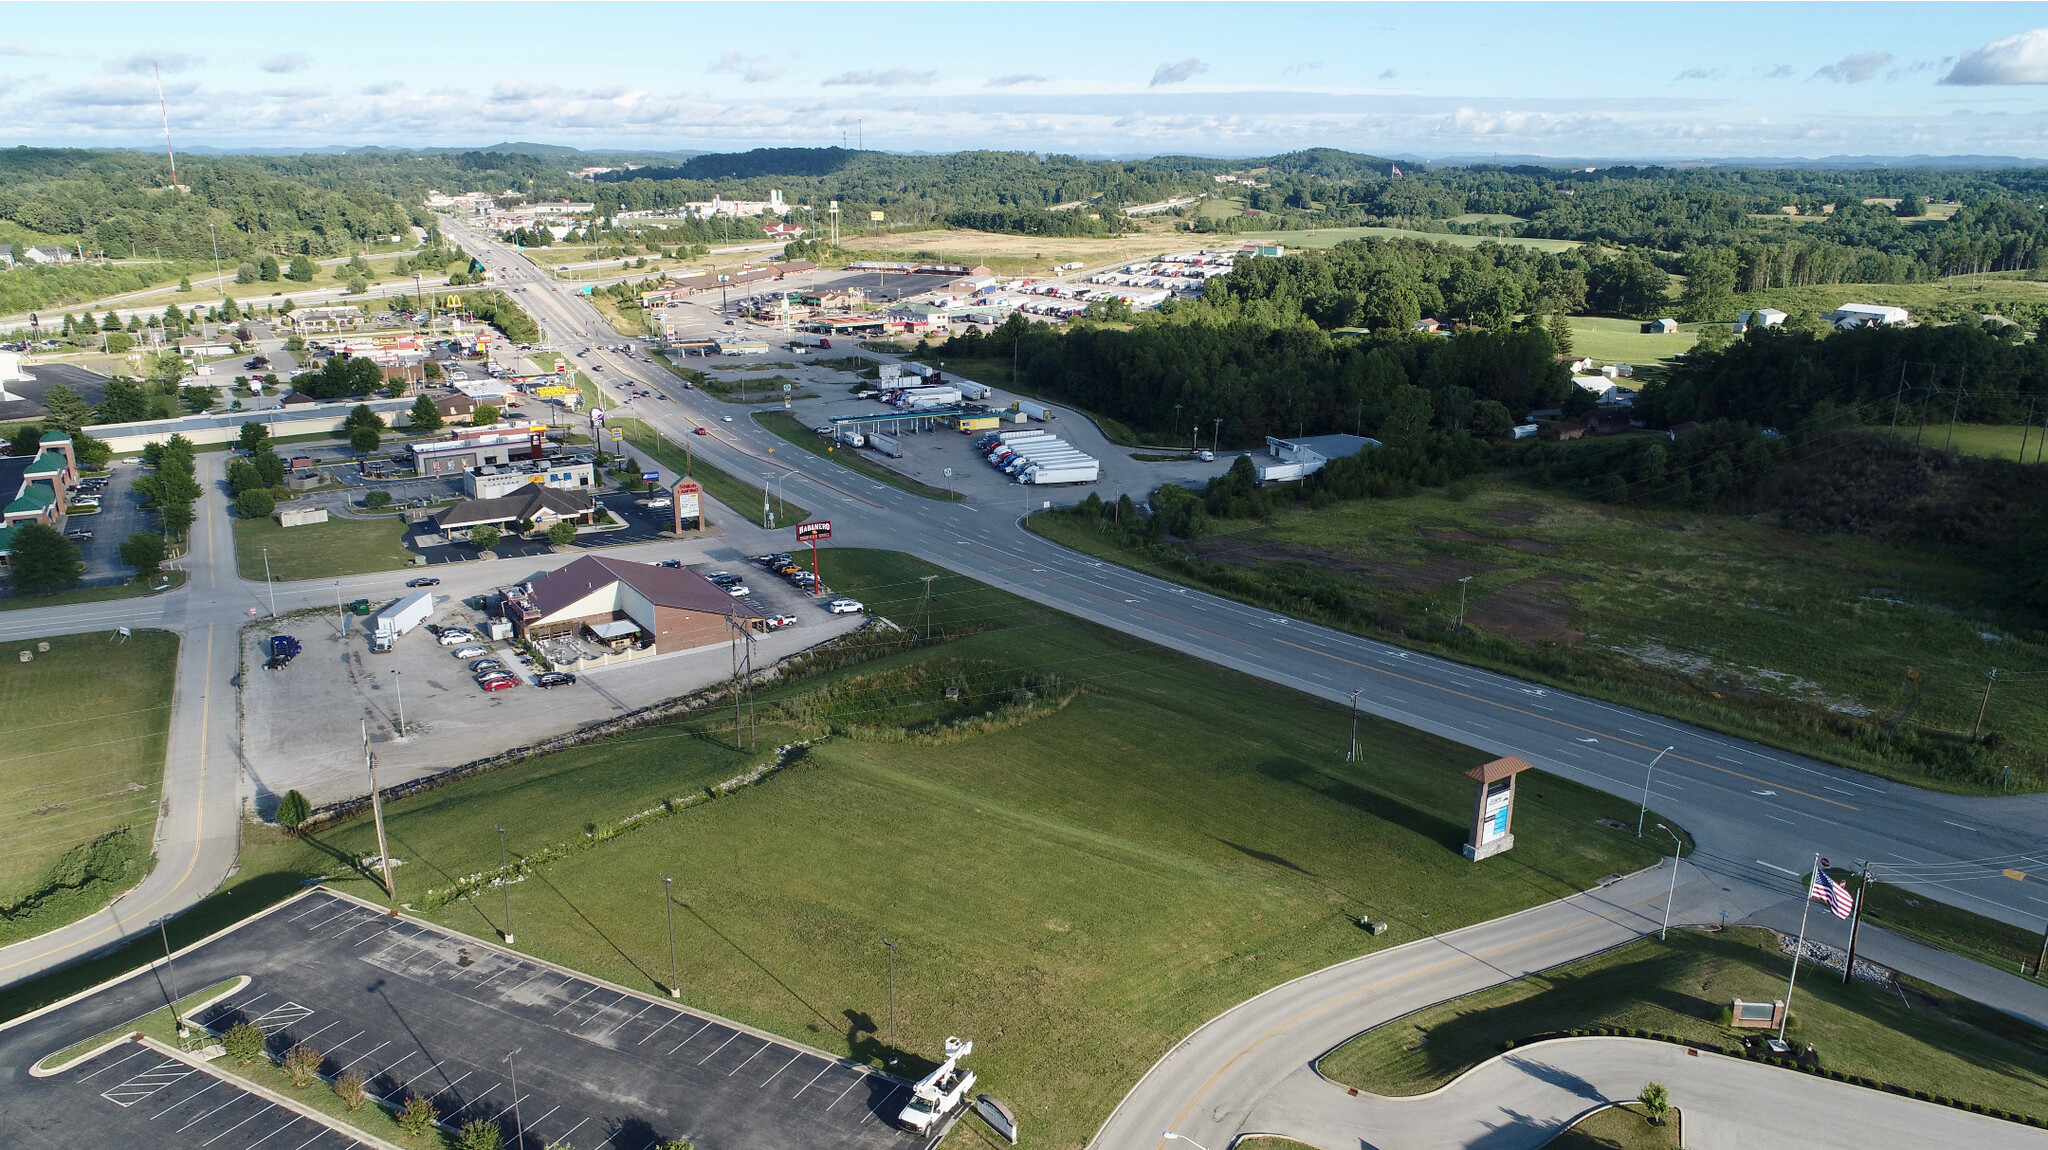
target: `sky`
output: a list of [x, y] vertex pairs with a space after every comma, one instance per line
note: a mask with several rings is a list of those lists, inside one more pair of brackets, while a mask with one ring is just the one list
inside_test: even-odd
[[918, 3], [808, 4], [166, 3], [14, 3], [0, 32], [0, 143], [69, 146], [162, 146], [157, 71], [178, 147], [468, 146], [524, 140], [600, 150], [714, 150], [842, 144], [904, 152], [990, 148], [1097, 155], [1264, 155], [1313, 146], [1422, 158], [1509, 156], [1621, 159], [1969, 154], [2048, 158], [2048, 4], [1634, 4]]

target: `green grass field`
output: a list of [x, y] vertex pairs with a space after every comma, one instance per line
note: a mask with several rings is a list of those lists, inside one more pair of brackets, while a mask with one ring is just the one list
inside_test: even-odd
[[[655, 434], [638, 419], [615, 424], [626, 430], [626, 441], [635, 451], [653, 458], [674, 472], [689, 475], [703, 485], [708, 495], [758, 526], [766, 526], [762, 512], [762, 486], [742, 481], [678, 448]], [[789, 526], [809, 518], [809, 509], [782, 498], [781, 485], [775, 487], [777, 523], [782, 526]]]
[[[1942, 447], [1952, 446], [1962, 454], [2030, 463], [2048, 461], [2048, 428], [2038, 422], [2030, 427], [2025, 425], [1994, 425], [1959, 423], [1952, 428], [1944, 421], [1931, 421], [1923, 426], [1899, 426], [1894, 432], [1927, 446]], [[1874, 425], [1874, 429], [1885, 430], [1887, 425]], [[2025, 459], [2020, 459], [2023, 442]]]
[[1946, 323], [1985, 313], [2005, 314], [2023, 307], [2030, 311], [2048, 306], [2048, 282], [2020, 278], [2023, 273], [1998, 273], [1977, 277], [1963, 276], [1920, 284], [1843, 284], [1780, 288], [1737, 296], [1737, 311], [1770, 305], [1794, 314], [1802, 312], [1825, 313], [1848, 301], [1905, 307], [1915, 323]]
[[[932, 575], [932, 625], [955, 637], [905, 652], [887, 632], [869, 659], [760, 692], [758, 750], [736, 750], [729, 709], [537, 759], [386, 807], [402, 897], [454, 928], [485, 936], [502, 924], [500, 892], [443, 902], [457, 878], [498, 866], [496, 824], [507, 827], [516, 856], [556, 852], [511, 887], [513, 923], [522, 949], [647, 990], [669, 982], [659, 874], [674, 873], [683, 1000], [874, 1064], [883, 1058], [889, 991], [881, 936], [898, 940], [896, 1025], [914, 1066], [950, 1033], [974, 1038], [983, 1082], [1035, 1118], [1034, 1144], [1079, 1148], [1138, 1076], [1177, 1039], [1215, 1013], [1273, 984], [1351, 956], [1532, 905], [1654, 860], [1637, 841], [1594, 820], [1627, 815], [1626, 803], [1546, 775], [1524, 783], [1516, 852], [1475, 866], [1459, 854], [1477, 752], [1367, 719], [1363, 762], [1344, 762], [1349, 726], [1344, 709], [1133, 641], [898, 555], [827, 548], [826, 581], [908, 628], [920, 625], [921, 576]], [[375, 890], [343, 862], [375, 840], [366, 818], [294, 840], [252, 830], [234, 884], [180, 926], [180, 936], [289, 892], [313, 873], [367, 897]], [[613, 836], [612, 823], [771, 760], [777, 743], [836, 730], [780, 776]], [[106, 969], [92, 966], [0, 995], [9, 1012]], [[1364, 935], [1350, 917], [1366, 911], [1395, 924], [1387, 936]]]
[[[1214, 237], [1215, 240], [1228, 240], [1232, 244], [1247, 242], [1284, 245], [1289, 248], [1329, 248], [1348, 240], [1374, 237], [1411, 239], [1427, 242], [1438, 242], [1469, 248], [1485, 243], [1524, 247], [1547, 252], [1565, 251], [1580, 246], [1578, 241], [1538, 238], [1507, 238], [1475, 236], [1455, 233], [1426, 232], [1400, 228], [1360, 226], [1354, 227], [1255, 232], [1249, 231]], [[1200, 241], [1205, 237], [1191, 233], [1189, 239]], [[1213, 241], [1209, 246], [1223, 246]], [[1193, 242], [1185, 246], [1200, 246]]]
[[115, 586], [74, 589], [41, 596], [9, 594], [0, 598], [0, 611], [100, 602], [139, 597], [158, 593], [157, 586], [167, 581], [164, 591], [183, 586], [187, 574], [182, 571], [165, 571], [158, 574], [134, 578], [131, 582]]
[[1572, 331], [1572, 355], [1591, 358], [1598, 363], [1650, 364], [1690, 351], [1702, 325], [1682, 325], [1677, 333], [1666, 335], [1642, 334], [1640, 320], [1587, 316], [1571, 316], [1569, 320]]
[[1450, 218], [1448, 222], [1456, 224], [1487, 224], [1511, 227], [1527, 222], [1524, 218], [1505, 213], [1466, 213]]
[[[179, 639], [170, 632], [138, 629], [124, 642], [107, 632], [15, 641], [0, 672], [0, 740], [9, 749], [0, 756], [0, 821], [8, 848], [0, 865], [0, 943], [11, 942], [74, 919], [96, 908], [146, 874], [163, 769]], [[31, 651], [32, 662], [19, 662], [14, 652]], [[36, 652], [38, 642], [48, 642], [49, 652]], [[125, 826], [128, 834], [106, 839]]]
[[271, 578], [282, 581], [333, 577], [399, 569], [411, 564], [413, 556], [403, 545], [405, 525], [401, 517], [391, 516], [370, 520], [345, 519], [331, 516], [326, 522], [285, 528], [272, 516], [261, 520], [233, 519], [233, 528], [238, 572], [244, 579], [264, 580], [266, 547]]
[[[1774, 932], [1739, 927], [1720, 934], [1674, 929], [1667, 942], [1648, 938], [1566, 966], [1433, 1006], [1367, 1031], [1319, 1061], [1319, 1069], [1334, 1080], [1376, 1093], [1405, 1096], [1430, 1091], [1497, 1053], [1501, 1042], [1561, 1030], [1599, 1026], [1639, 1029], [1730, 1047], [1739, 1046], [1742, 1034], [1718, 1021], [1732, 998], [1767, 1001], [1783, 997], [1791, 960], [1779, 951]], [[1814, 1044], [1823, 1068], [2023, 1113], [2048, 1116], [2048, 1033], [1990, 1009], [1908, 981], [1906, 995], [1861, 983], [1844, 987], [1839, 975], [1803, 965], [1785, 1036], [1796, 1045]]]
[[754, 416], [766, 428], [784, 440], [862, 475], [919, 496], [940, 501], [962, 501], [966, 497], [960, 493], [922, 483], [875, 461], [860, 450], [834, 444], [824, 439], [789, 413], [780, 411], [756, 412]]
[[[1215, 535], [1169, 553], [1122, 549], [1090, 521], [1060, 515], [1032, 517], [1032, 528], [1069, 546], [1316, 620], [1450, 655], [1939, 789], [1980, 787], [1930, 774], [1916, 759], [1831, 733], [1824, 721], [1843, 712], [1887, 718], [1902, 708], [1915, 727], [1967, 734], [1976, 720], [1987, 668], [1994, 662], [2009, 676], [2048, 676], [2048, 646], [2036, 632], [2007, 628], [1975, 605], [1988, 573], [1924, 550], [1841, 536], [1809, 536], [1730, 516], [1611, 507], [1502, 480], [1390, 499], [1344, 503], [1316, 512], [1286, 510], [1271, 524], [1218, 522]], [[1995, 693], [1985, 725], [2014, 742], [2013, 785], [2037, 790], [2043, 785], [2032, 749], [2048, 744], [2048, 698], [2024, 688]], [[1467, 632], [1453, 631], [1461, 578], [1470, 575]], [[1986, 630], [2006, 636], [1995, 646], [1981, 638]]]
[[1667, 1115], [1664, 1125], [1653, 1127], [1637, 1102], [1603, 1109], [1587, 1116], [1546, 1145], [1545, 1150], [1678, 1150], [1679, 1118]]

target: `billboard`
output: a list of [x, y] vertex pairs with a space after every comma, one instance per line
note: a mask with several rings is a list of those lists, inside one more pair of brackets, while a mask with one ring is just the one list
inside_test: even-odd
[[830, 521], [815, 521], [799, 524], [796, 529], [798, 542], [812, 542], [831, 538], [832, 532], [832, 525]]
[[678, 533], [684, 530], [686, 522], [693, 528], [702, 527], [701, 485], [695, 481], [685, 478], [677, 481], [672, 490], [674, 529]]

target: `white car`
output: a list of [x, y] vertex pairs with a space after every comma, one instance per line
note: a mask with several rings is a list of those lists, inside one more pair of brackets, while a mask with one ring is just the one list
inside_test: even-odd
[[835, 614], [860, 613], [864, 611], [864, 605], [857, 600], [849, 598], [839, 598], [834, 600], [827, 605], [828, 611]]
[[450, 646], [475, 643], [477, 638], [474, 633], [466, 630], [444, 629], [438, 635], [439, 645]]
[[470, 645], [452, 652], [452, 656], [458, 659], [466, 660], [479, 658], [489, 654], [488, 649], [482, 646]]

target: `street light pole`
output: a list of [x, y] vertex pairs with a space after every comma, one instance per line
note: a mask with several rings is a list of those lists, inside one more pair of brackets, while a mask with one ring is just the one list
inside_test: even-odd
[[669, 951], [671, 962], [671, 982], [669, 988], [670, 998], [680, 998], [679, 977], [674, 937], [673, 902], [672, 888], [673, 880], [671, 876], [663, 875], [665, 907], [666, 907]]
[[394, 668], [391, 672], [394, 677], [394, 684], [396, 689], [397, 709], [397, 737], [401, 739], [405, 737], [402, 695], [402, 672]]
[[510, 1144], [515, 1147], [523, 1144], [523, 1122], [520, 1116], [520, 1105], [516, 1079], [516, 1064], [514, 1056], [521, 1051], [519, 1047], [509, 1051], [504, 1061], [509, 1067], [512, 1093], [512, 1107], [514, 1115], [514, 1131]]
[[1460, 585], [1460, 603], [1457, 624], [1457, 629], [1462, 630], [1465, 611], [1467, 586], [1472, 577], [1468, 575], [1457, 580]]
[[167, 934], [167, 918], [158, 918], [158, 924], [165, 951], [165, 967], [167, 976], [171, 984], [173, 1020], [181, 1039], [190, 1034], [180, 1014], [181, 996], [177, 986], [172, 960], [172, 954]]
[[1660, 933], [1660, 942], [1667, 937], [1672, 904], [1675, 899], [1675, 884], [1678, 863], [1682, 849], [1682, 842], [1674, 832], [1664, 824], [1660, 823], [1655, 825], [1674, 839], [1674, 854], [1672, 858], [1672, 873], [1668, 891], [1663, 923]]
[[889, 1038], [890, 1052], [889, 1065], [896, 1065], [899, 1061], [897, 1055], [895, 997], [894, 954], [899, 944], [884, 937], [883, 941], [888, 953], [889, 989]]
[[502, 933], [503, 941], [509, 945], [514, 944], [510, 905], [510, 887], [505, 835], [507, 831], [501, 826], [493, 825], [499, 835], [501, 844], [501, 865], [500, 882], [504, 892], [504, 902], [505, 918]]
[[1351, 740], [1350, 749], [1347, 761], [1354, 762], [1358, 760], [1359, 754], [1357, 735], [1358, 712], [1357, 707], [1358, 699], [1362, 693], [1362, 689], [1353, 691], [1350, 696], [1351, 714]]
[[1636, 837], [1641, 837], [1647, 808], [1647, 801], [1650, 790], [1651, 779], [1656, 763], [1674, 748], [1668, 745], [1654, 757], [1646, 769], [1646, 776], [1642, 799], [1639, 805], [1639, 817]]
[[1179, 1134], [1169, 1131], [1162, 1134], [1163, 1139], [1185, 1141], [1196, 1148], [1196, 1150], [1208, 1150], [1203, 1145], [1195, 1140]]

